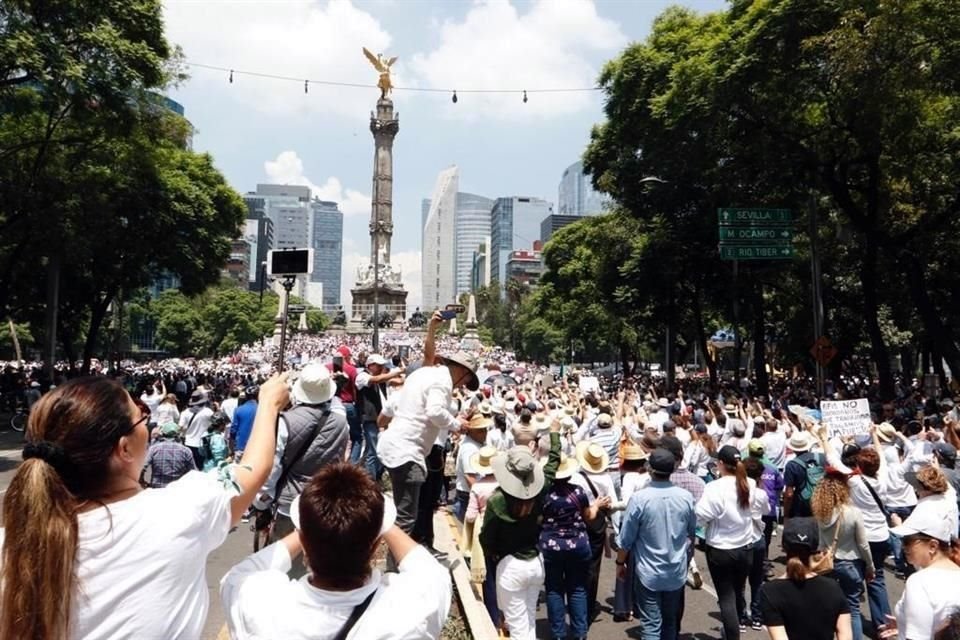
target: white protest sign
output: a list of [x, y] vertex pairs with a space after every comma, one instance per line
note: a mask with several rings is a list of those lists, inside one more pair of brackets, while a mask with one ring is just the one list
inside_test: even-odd
[[592, 392], [599, 392], [600, 390], [599, 380], [595, 377], [589, 376], [580, 376], [579, 381], [579, 388], [584, 394]]
[[828, 429], [829, 438], [863, 434], [869, 432], [871, 424], [871, 417], [868, 399], [863, 398], [837, 401], [821, 401], [822, 422]]

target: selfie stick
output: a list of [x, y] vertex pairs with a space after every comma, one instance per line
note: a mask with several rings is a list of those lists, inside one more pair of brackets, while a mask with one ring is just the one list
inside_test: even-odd
[[282, 285], [285, 291], [284, 302], [281, 320], [281, 338], [279, 350], [279, 358], [277, 368], [278, 372], [283, 372], [285, 367], [285, 354], [287, 331], [288, 320], [289, 298], [296, 279], [296, 275], [284, 275], [282, 281]]

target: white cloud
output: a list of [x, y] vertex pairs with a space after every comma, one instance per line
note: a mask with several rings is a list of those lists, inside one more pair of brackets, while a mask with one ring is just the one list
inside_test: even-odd
[[[407, 304], [410, 314], [417, 307], [421, 306], [422, 296], [421, 271], [421, 251], [405, 251], [391, 254], [391, 265], [400, 269], [404, 287], [408, 291]], [[341, 277], [341, 302], [349, 315], [350, 311], [351, 295], [350, 290], [356, 282], [358, 268], [366, 266], [369, 262], [368, 253], [353, 252], [347, 253], [348, 248], [355, 246], [352, 242], [345, 240]]]
[[[387, 51], [392, 38], [373, 15], [354, 6], [350, 0], [332, 0], [324, 4], [309, 2], [184, 2], [164, 0], [164, 11], [168, 40], [182, 46], [188, 61], [204, 64], [296, 78], [377, 84], [377, 75], [363, 55], [361, 47], [365, 46], [374, 52]], [[302, 81], [292, 82], [235, 74], [233, 84], [228, 84], [227, 73], [191, 67], [191, 83], [213, 88], [248, 106], [272, 115], [331, 113], [365, 115], [376, 96], [376, 89], [348, 89], [312, 84], [306, 95], [302, 88]]]
[[478, 94], [458, 93], [459, 102], [454, 105], [446, 95], [444, 113], [449, 117], [538, 117], [562, 115], [579, 111], [599, 99], [595, 92], [529, 94], [529, 103], [523, 104], [521, 92], [524, 88], [577, 88], [594, 86], [599, 69], [587, 60], [587, 53], [615, 51], [626, 43], [627, 38], [615, 22], [600, 17], [592, 0], [537, 0], [526, 13], [520, 13], [509, 0], [477, 0], [461, 22], [445, 21], [440, 28], [441, 44], [432, 52], [414, 55], [410, 65], [422, 85], [435, 88], [492, 89], [515, 88], [518, 92], [509, 94]]
[[371, 207], [371, 197], [361, 192], [351, 189], [345, 189], [339, 179], [333, 176], [327, 178], [325, 184], [319, 185], [312, 182], [305, 174], [302, 160], [295, 151], [289, 150], [280, 153], [275, 160], [264, 162], [264, 170], [270, 182], [278, 184], [301, 185], [310, 187], [312, 195], [324, 200], [333, 201], [339, 203], [341, 211], [346, 215], [370, 215]]

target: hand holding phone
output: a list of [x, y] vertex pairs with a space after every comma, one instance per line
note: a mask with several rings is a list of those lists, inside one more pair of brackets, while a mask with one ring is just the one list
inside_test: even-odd
[[440, 316], [443, 320], [451, 320], [457, 317], [457, 312], [453, 310], [444, 310], [439, 312]]

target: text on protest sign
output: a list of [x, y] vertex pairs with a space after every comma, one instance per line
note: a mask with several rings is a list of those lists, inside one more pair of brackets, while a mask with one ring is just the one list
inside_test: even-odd
[[822, 422], [828, 427], [828, 438], [863, 434], [869, 432], [871, 424], [871, 418], [869, 404], [866, 398], [835, 401], [821, 401]]

